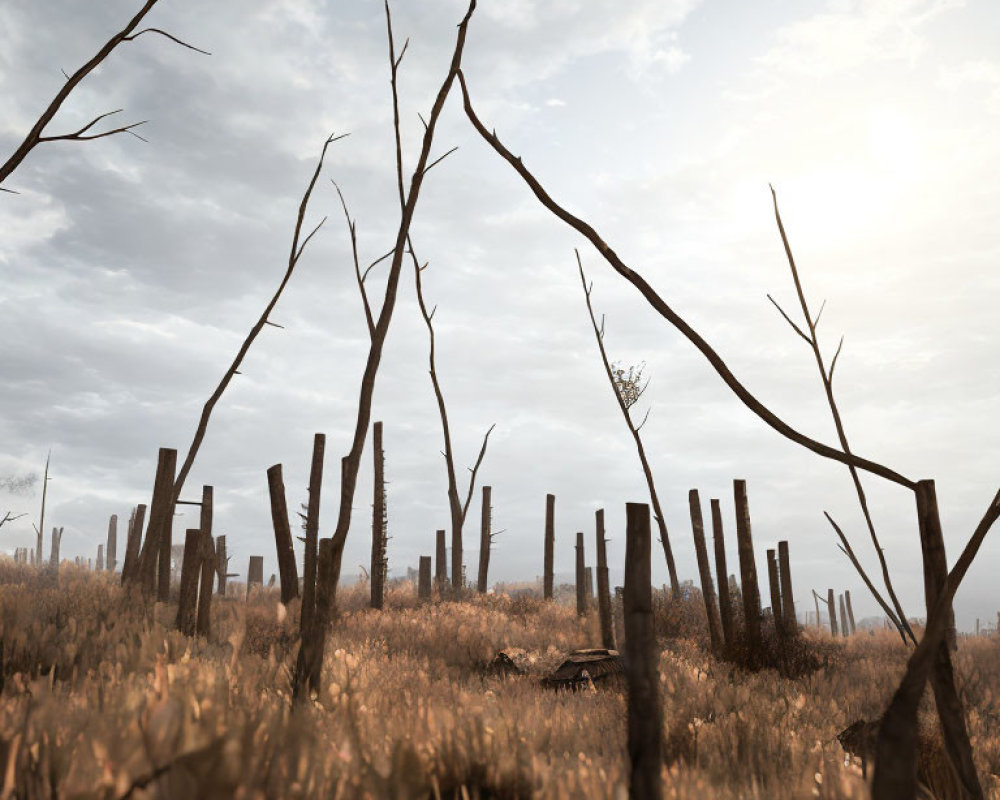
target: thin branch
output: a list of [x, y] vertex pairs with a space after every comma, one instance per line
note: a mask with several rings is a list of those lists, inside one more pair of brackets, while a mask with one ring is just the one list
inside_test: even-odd
[[788, 315], [774, 299], [769, 293], [767, 297], [792, 328], [806, 343], [811, 345], [811, 340]]
[[813, 325], [814, 329], [818, 327], [821, 318], [826, 306], [826, 300], [824, 299], [814, 321]]
[[131, 35], [124, 37], [121, 41], [133, 41], [141, 35], [145, 33], [155, 33], [161, 35], [186, 48], [207, 56], [211, 56], [210, 52], [204, 50], [189, 44], [174, 36], [158, 28], [146, 28]]
[[462, 519], [465, 520], [474, 490], [477, 472], [484, 458], [487, 447], [489, 437], [497, 423], [493, 423], [486, 433], [478, 456], [474, 466], [471, 471], [467, 497], [462, 510]]
[[393, 255], [394, 251], [390, 250], [371, 263], [366, 269], [361, 278], [362, 284], [367, 279], [368, 275], [373, 268]]
[[647, 409], [642, 422], [635, 428], [637, 434], [643, 428], [647, 421], [651, 410], [651, 408], [647, 408]]
[[450, 155], [458, 150], [458, 146], [453, 147], [441, 156], [432, 162], [425, 168], [424, 172], [425, 174], [430, 171], [433, 167], [441, 162]]
[[232, 363], [203, 408], [194, 437], [174, 484], [170, 504], [171, 510], [179, 497], [201, 444], [205, 436], [212, 411], [233, 378], [238, 373], [242, 362], [254, 341], [265, 325], [287, 284], [307, 244], [322, 224], [316, 226], [299, 245], [304, 219], [311, 194], [321, 171], [328, 147], [339, 138], [331, 134], [325, 142], [314, 172], [300, 203], [285, 273], [277, 289], [259, 318], [246, 337]]
[[87, 141], [102, 138], [120, 133], [129, 133], [145, 142], [148, 141], [131, 130], [149, 121], [147, 120], [141, 121], [96, 134], [84, 135], [86, 131], [93, 127], [96, 123], [105, 118], [121, 112], [122, 108], [97, 116], [77, 131], [66, 134], [51, 136], [39, 136], [38, 143], [64, 140], [69, 141]]
[[695, 345], [737, 397], [764, 422], [787, 438], [824, 457], [859, 467], [912, 490], [917, 486], [915, 482], [881, 464], [849, 454], [814, 440], [795, 430], [766, 407], [738, 381], [724, 361], [699, 333], [678, 315], [640, 275], [626, 265], [589, 224], [571, 214], [553, 200], [537, 180], [524, 166], [520, 159], [512, 154], [480, 121], [473, 108], [464, 74], [459, 70], [457, 75], [462, 91], [466, 115], [484, 140], [517, 171], [543, 205], [560, 219], [586, 237], [615, 271], [635, 286], [654, 309]]
[[[842, 336], [828, 373], [826, 369], [816, 333], [816, 327], [811, 317], [790, 245], [780, 216], [775, 191], [771, 188], [775, 217], [804, 317], [810, 332], [809, 341], [821, 378], [842, 451], [849, 458], [852, 454], [832, 386], [834, 370], [844, 341]], [[868, 529], [870, 537], [877, 553], [885, 586], [895, 609], [899, 633], [905, 643], [907, 636], [916, 645], [916, 639], [894, 589], [882, 547], [877, 536], [864, 489], [854, 463], [846, 461]]]
[[840, 548], [847, 556], [853, 565], [872, 595], [882, 608], [902, 636], [903, 628], [898, 617], [878, 591], [859, 562], [845, 534], [833, 519], [830, 514], [824, 511], [824, 515], [833, 527], [841, 542]]
[[680, 589], [673, 555], [663, 514], [651, 471], [639, 431], [646, 420], [637, 428], [633, 423], [625, 399], [617, 387], [611, 365], [604, 346], [603, 335], [604, 317], [598, 326], [591, 301], [591, 297], [578, 250], [574, 249], [588, 312], [596, 338], [603, 366], [621, 412], [635, 443], [643, 472], [646, 480], [665, 555], [674, 596], [678, 596]]
[[15, 516], [11, 516], [11, 512], [7, 511], [2, 519], [0, 519], [0, 528], [6, 523], [15, 521], [20, 518], [26, 516], [26, 513], [22, 513]]
[[336, 190], [343, 209], [349, 232], [356, 278], [362, 300], [367, 326], [371, 337], [374, 333], [374, 323], [370, 305], [360, 269], [356, 233], [356, 223], [351, 217], [344, 197], [339, 186], [336, 181], [330, 180]]

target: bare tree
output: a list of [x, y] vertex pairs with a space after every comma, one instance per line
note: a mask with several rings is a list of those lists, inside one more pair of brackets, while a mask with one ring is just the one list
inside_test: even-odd
[[672, 595], [680, 597], [680, 586], [666, 524], [641, 436], [640, 431], [648, 418], [648, 410], [642, 422], [636, 426], [631, 417], [630, 410], [638, 401], [649, 384], [641, 382], [643, 365], [629, 367], [627, 372], [620, 364], [612, 365], [609, 361], [604, 344], [604, 316], [598, 326], [591, 301], [592, 283], [588, 286], [579, 253], [575, 250], [576, 258], [587, 307], [604, 369], [630, 433], [633, 437], [650, 495], [655, 520], [658, 527], [670, 578]]
[[[789, 265], [796, 292], [806, 324], [806, 332], [794, 322], [769, 293], [767, 297], [799, 337], [803, 339], [810, 348], [814, 356], [842, 450], [849, 456], [851, 452], [841, 415], [833, 391], [834, 371], [845, 340], [842, 336], [828, 369], [818, 341], [817, 328], [825, 306], [825, 300], [814, 319], [809, 309], [793, 254], [781, 218], [775, 193], [772, 186], [771, 191], [776, 221]], [[858, 570], [869, 589], [883, 608], [905, 642], [908, 637], [916, 645], [916, 640], [893, 586], [882, 546], [877, 536], [864, 489], [856, 466], [851, 463], [847, 464], [869, 532], [880, 563], [883, 580], [894, 607], [895, 613], [889, 609], [866, 575], [852, 552], [848, 553], [846, 537], [830, 516], [826, 515], [842, 542], [841, 550], [846, 554]]]
[[448, 72], [440, 88], [426, 123], [421, 149], [410, 183], [400, 221], [385, 290], [384, 301], [372, 334], [369, 352], [361, 383], [356, 425], [351, 449], [341, 462], [341, 488], [338, 520], [331, 542], [331, 557], [320, 565], [319, 585], [327, 602], [318, 604], [317, 649], [321, 659], [325, 644], [325, 625], [334, 611], [343, 553], [350, 524], [351, 513], [362, 453], [370, 421], [375, 382], [396, 300], [399, 280], [410, 227], [428, 165], [436, 125], [460, 66], [468, 25], [476, 5], [476, 0], [470, 0], [469, 8], [459, 26], [455, 48]]
[[[136, 29], [158, 0], [146, 0], [142, 7], [124, 28], [110, 38], [92, 58], [71, 75], [66, 75], [66, 81], [15, 151], [0, 167], [0, 185], [6, 180], [36, 146], [42, 143], [58, 141], [87, 141], [124, 133], [134, 136], [143, 141], [147, 141], [133, 131], [136, 127], [145, 124], [145, 120], [98, 132], [91, 132], [97, 123], [121, 111], [120, 109], [100, 114], [78, 130], [66, 134], [46, 136], [43, 132], [73, 90], [123, 42], [133, 41], [143, 34], [150, 33], [161, 35], [184, 47], [206, 55], [210, 54], [185, 42], [159, 28]], [[0, 187], [2, 191], [12, 192], [12, 190]]]

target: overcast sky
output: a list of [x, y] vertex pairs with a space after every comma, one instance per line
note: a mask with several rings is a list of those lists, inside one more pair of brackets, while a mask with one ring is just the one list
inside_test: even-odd
[[[849, 2], [610, 0], [483, 0], [471, 23], [463, 65], [478, 113], [562, 203], [595, 226], [605, 240], [714, 346], [749, 389], [793, 427], [827, 443], [836, 438], [812, 355], [765, 298], [769, 292], [792, 314], [797, 306], [767, 187], [773, 183], [812, 308], [827, 300], [820, 331], [828, 359], [845, 334], [835, 385], [852, 447], [913, 479], [936, 478], [950, 564], [958, 555], [1000, 481], [1000, 379], [996, 305], [1000, 292], [1000, 136], [1000, 6], [990, 0]], [[328, 435], [320, 535], [332, 535], [337, 515], [340, 458], [349, 450], [368, 339], [334, 178], [357, 219], [361, 257], [367, 264], [392, 247], [398, 222], [384, 13], [376, 0], [245, 0], [240, 4], [161, 0], [146, 21], [212, 53], [205, 57], [151, 34], [124, 45], [83, 82], [45, 133], [64, 133], [119, 107], [121, 122], [150, 120], [133, 136], [40, 145], [3, 185], [20, 193], [0, 196], [0, 476], [40, 473], [52, 449], [47, 523], [64, 526], [63, 556], [95, 556], [110, 517], [149, 500], [159, 446], [187, 451], [202, 407], [284, 273], [297, 207], [327, 135], [351, 133], [331, 148], [306, 223], [330, 217], [310, 245], [272, 317], [285, 329], [265, 328], [215, 413], [183, 495], [194, 499], [202, 483], [215, 485], [217, 533], [226, 533], [237, 573], [254, 553], [276, 572], [265, 470], [282, 462], [290, 509], [305, 501], [313, 433]], [[412, 231], [436, 325], [439, 368], [460, 472], [467, 476], [488, 426], [497, 423], [479, 478], [493, 488], [495, 543], [491, 578], [529, 581], [541, 572], [545, 493], [556, 494], [557, 571], [572, 575], [575, 531], [584, 530], [591, 562], [595, 508], [606, 507], [613, 581], [622, 579], [625, 502], [649, 500], [637, 456], [599, 361], [572, 250], [580, 247], [612, 359], [645, 365], [652, 382], [637, 412], [662, 501], [681, 579], [697, 578], [686, 493], [723, 500], [732, 571], [737, 571], [732, 480], [745, 477], [762, 578], [764, 549], [789, 539], [797, 608], [812, 608], [809, 590], [851, 589], [859, 616], [877, 612], [822, 514], [837, 518], [872, 573], [879, 572], [847, 470], [780, 437], [740, 404], [701, 356], [577, 235], [545, 210], [467, 123], [456, 86], [439, 125], [434, 153], [460, 149], [428, 174]], [[427, 336], [406, 269], [376, 388], [373, 420], [384, 420], [392, 576], [433, 552], [434, 529], [449, 527], [441, 428], [427, 370]], [[137, 11], [139, 0], [8, 0], [0, 5], [0, 159], [6, 160], [63, 82]], [[452, 53], [462, 0], [422, 0], [393, 6], [397, 46], [410, 37], [400, 76], [405, 164], [415, 164], [423, 126]], [[878, 531], [907, 614], [925, 615], [914, 503], [910, 491], [865, 476]], [[955, 600], [961, 628], [996, 619], [1000, 545], [992, 534]], [[371, 449], [365, 454], [344, 561], [345, 575], [369, 563]], [[0, 494], [0, 511], [30, 512], [0, 532], [2, 550], [33, 545], [41, 491]], [[464, 535], [469, 575], [477, 572], [479, 487]], [[379, 307], [387, 266], [373, 269], [369, 291]], [[659, 545], [653, 550], [653, 583], [667, 582]], [[189, 507], [175, 523], [175, 542], [197, 518]]]

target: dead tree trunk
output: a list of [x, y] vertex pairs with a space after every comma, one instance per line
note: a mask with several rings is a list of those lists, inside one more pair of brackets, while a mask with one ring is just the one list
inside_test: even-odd
[[576, 579], [575, 583], [577, 612], [578, 616], [585, 616], [587, 609], [585, 583], [585, 566], [584, 535], [582, 531], [578, 531], [575, 549], [575, 555]]
[[203, 485], [200, 519], [200, 537], [199, 541], [200, 563], [200, 582], [197, 613], [196, 630], [198, 635], [208, 637], [211, 629], [210, 617], [213, 585], [213, 579], [216, 572], [215, 553], [213, 534], [214, 490], [211, 485]]
[[544, 548], [543, 598], [547, 600], [553, 599], [554, 541], [554, 525], [555, 495], [547, 493], [546, 498], [545, 533]]
[[304, 582], [302, 596], [302, 605], [300, 621], [303, 642], [313, 635], [313, 622], [316, 606], [317, 569], [319, 518], [325, 448], [325, 434], [315, 433], [312, 453], [306, 526], [306, 536], [304, 562]]
[[216, 551], [216, 564], [218, 583], [218, 592], [220, 596], [225, 597], [227, 593], [227, 580], [230, 575], [228, 572], [228, 563], [230, 558], [227, 554], [226, 539], [226, 535], [220, 535], [215, 539]]
[[122, 585], [132, 580], [138, 568], [140, 550], [142, 538], [142, 533], [147, 505], [139, 504], [134, 510], [130, 520], [125, 560], [122, 571]]
[[[970, 796], [981, 800], [983, 794], [973, 760], [971, 744], [967, 730], [962, 702], [957, 692], [950, 653], [957, 648], [954, 611], [950, 603], [944, 612], [947, 616], [945, 635], [936, 655], [930, 676], [930, 680], [949, 758]], [[920, 536], [923, 555], [926, 603], [928, 611], [928, 622], [938, 597], [942, 594], [948, 573], [935, 489], [934, 480], [922, 480], [917, 483], [916, 495]]]
[[50, 555], [50, 566], [53, 570], [57, 570], [60, 562], [60, 550], [61, 538], [63, 531], [62, 527], [57, 528], [53, 527], [52, 531]]
[[281, 585], [281, 602], [287, 604], [294, 598], [299, 596], [297, 568], [289, 522], [285, 490], [281, 464], [276, 464], [267, 469], [267, 474], [272, 522], [274, 532]]
[[34, 553], [34, 564], [40, 568], [42, 566], [43, 544], [43, 534], [45, 526], [45, 517], [47, 493], [47, 485], [49, 481], [49, 471], [51, 452], [48, 453], [47, 457], [43, 480], [43, 490], [39, 524], [36, 529], [36, 547]]
[[828, 595], [827, 602], [831, 633], [833, 637], [837, 637], [839, 632], [838, 627], [838, 622], [833, 589], [828, 589]]
[[380, 420], [373, 423], [373, 456], [374, 466], [372, 537], [370, 568], [370, 607], [382, 610], [384, 603], [384, 589], [387, 525], [384, 475], [383, 424]]
[[699, 494], [695, 488], [689, 491], [689, 504], [695, 548], [701, 583], [703, 598], [706, 609], [712, 651], [717, 657], [722, 655], [724, 644], [720, 617], [716, 602], [715, 591], [706, 546], [704, 534], [704, 526]]
[[841, 635], [846, 638], [851, 635], [849, 624], [847, 618], [843, 594], [838, 594], [838, 600], [841, 628]]
[[[100, 572], [104, 571], [104, 545], [99, 543], [98, 548], [96, 566], [96, 571]], [[43, 566], [43, 562], [39, 559], [37, 563], [39, 567]]]
[[846, 610], [849, 623], [850, 623], [850, 631], [852, 635], [856, 635], [856, 628], [855, 619], [852, 606], [850, 591], [846, 590], [844, 594]]
[[628, 688], [627, 712], [628, 720], [628, 736], [627, 743], [630, 762], [629, 800], [659, 800], [662, 796], [660, 770], [663, 762], [661, 745], [663, 725], [659, 700], [659, 680], [657, 650], [653, 623], [650, 558], [651, 546], [649, 505], [628, 502], [627, 509], [624, 597], [625, 645], [624, 661]]
[[711, 499], [710, 503], [713, 523], [713, 536], [719, 599], [719, 606], [725, 653], [732, 653], [735, 642], [735, 635], [732, 602], [729, 586], [724, 537], [723, 525], [720, 502], [718, 499]]
[[114, 572], [117, 566], [117, 524], [118, 520], [117, 515], [111, 515], [109, 522], [106, 551], [106, 569], [110, 572]]
[[[149, 521], [145, 540], [142, 544], [137, 572], [138, 581], [148, 595], [152, 595], [156, 590], [158, 572], [157, 565], [162, 548], [161, 539], [166, 538], [169, 558], [169, 530], [172, 525], [170, 494], [172, 490], [176, 465], [177, 450], [169, 448], [160, 448], [149, 515]], [[167, 567], [169, 572], [169, 561]]]
[[782, 617], [786, 634], [791, 635], [796, 635], [798, 631], [798, 623], [794, 603], [791, 576], [789, 550], [788, 541], [779, 541], [778, 546], [780, 589], [782, 601]]
[[740, 563], [744, 620], [746, 630], [748, 647], [748, 658], [752, 666], [760, 662], [762, 645], [760, 621], [760, 605], [757, 574], [753, 546], [745, 480], [734, 480], [734, 495], [736, 515], [739, 559]]
[[186, 532], [181, 574], [179, 599], [176, 626], [179, 631], [187, 636], [192, 636], [195, 632], [198, 587], [200, 576], [200, 559], [202, 547], [201, 533], [200, 529], [188, 529]]
[[782, 615], [781, 599], [778, 568], [776, 554], [774, 549], [768, 549], [766, 553], [768, 568], [769, 589], [771, 602], [772, 615], [774, 622], [776, 633], [780, 636], [784, 636], [784, 623]]
[[477, 588], [480, 594], [486, 594], [488, 583], [488, 573], [492, 538], [491, 527], [491, 486], [482, 486], [481, 534]]
[[431, 595], [431, 556], [420, 556], [418, 576], [418, 598], [425, 600], [430, 599]]
[[816, 616], [815, 623], [817, 628], [822, 627], [820, 612], [819, 602], [819, 598], [817, 594], [813, 591], [815, 606], [815, 612]]
[[609, 575], [607, 561], [604, 519], [604, 510], [600, 509], [595, 512], [596, 522], [597, 582], [598, 603], [602, 640], [602, 646], [607, 649], [616, 649], [610, 594]]
[[586, 566], [584, 574], [584, 581], [586, 601], [589, 609], [594, 595], [593, 570], [591, 566]]
[[446, 530], [442, 529], [436, 531], [436, 583], [439, 594], [443, 594], [446, 592], [448, 583], [446, 541]]
[[249, 600], [251, 594], [251, 590], [254, 585], [258, 586], [260, 591], [263, 592], [263, 556], [259, 556], [251, 555], [249, 559], [247, 578], [247, 584], [246, 599]]

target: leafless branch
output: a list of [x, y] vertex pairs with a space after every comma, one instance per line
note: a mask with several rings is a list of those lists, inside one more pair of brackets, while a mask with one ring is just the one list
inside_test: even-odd
[[814, 330], [819, 324], [827, 302], [824, 298], [819, 311], [817, 314], [813, 324]]
[[441, 156], [429, 164], [424, 170], [425, 174], [430, 171], [433, 167], [441, 162], [450, 155], [458, 150], [458, 146], [453, 147]]
[[637, 428], [632, 421], [626, 399], [619, 390], [604, 344], [603, 337], [604, 317], [598, 326], [591, 301], [591, 297], [578, 250], [574, 249], [588, 312], [598, 345], [600, 355], [605, 372], [615, 396], [621, 412], [634, 441], [649, 491], [656, 521], [659, 529], [660, 538], [664, 551], [674, 597], [679, 596], [680, 588], [668, 533], [651, 471], [639, 431], [646, 420]]
[[373, 268], [393, 255], [395, 251], [390, 251], [381, 256], [370, 264], [366, 269], [361, 278], [362, 284], [367, 279], [368, 275]]
[[484, 436], [483, 442], [478, 456], [474, 466], [471, 471], [467, 497], [462, 510], [463, 523], [466, 517], [475, 486], [476, 475], [485, 455], [489, 437], [497, 423], [493, 423]]
[[[124, 28], [110, 38], [98, 51], [95, 55], [68, 78], [11, 156], [0, 167], [0, 185], [4, 182], [23, 161], [31, 150], [43, 141], [52, 141], [62, 139], [87, 140], [105, 137], [117, 133], [128, 133], [141, 139], [132, 129], [142, 123], [137, 123], [104, 133], [91, 136], [69, 135], [58, 137], [43, 137], [43, 131], [55, 116], [67, 98], [86, 76], [102, 63], [119, 44], [138, 35], [133, 33], [143, 19], [156, 4], [157, 0], [146, 0], [143, 5]], [[169, 35], [164, 34], [187, 47], [191, 47]], [[161, 32], [156, 29], [148, 29], [152, 32]]]
[[356, 223], [351, 217], [343, 194], [336, 181], [330, 180], [336, 190], [342, 206], [350, 237], [353, 260], [357, 282], [361, 296], [366, 320], [370, 336], [374, 333], [374, 323], [370, 305], [360, 269], [357, 242]]
[[144, 141], [148, 141], [134, 133], [133, 129], [148, 122], [148, 119], [92, 135], [83, 135], [93, 126], [102, 119], [121, 112], [122, 108], [97, 116], [77, 131], [66, 134], [54, 136], [41, 136], [37, 139], [39, 143], [63, 140], [80, 141], [87, 141], [126, 132], [131, 134]]
[[12, 515], [10, 511], [7, 511], [2, 519], [0, 519], [0, 528], [6, 523], [15, 521], [20, 518], [26, 516], [26, 513], [16, 514], [18, 515]]
[[259, 318], [246, 337], [232, 363], [205, 404], [202, 411], [194, 437], [174, 484], [170, 505], [171, 510], [179, 497], [198, 451], [205, 436], [212, 411], [234, 376], [239, 374], [239, 367], [256, 338], [265, 325], [287, 284], [307, 244], [322, 224], [316, 226], [300, 244], [303, 222], [311, 194], [321, 171], [328, 147], [340, 138], [331, 134], [323, 145], [320, 157], [310, 181], [300, 203], [285, 273], [277, 289]]
[[811, 344], [810, 339], [788, 315], [774, 299], [769, 293], [767, 297], [792, 328], [807, 344]]
[[[810, 334], [807, 340], [812, 350], [823, 383], [826, 396], [844, 455], [851, 456], [851, 451], [835, 397], [832, 384], [834, 371], [844, 340], [842, 336], [829, 371], [826, 369], [816, 333], [816, 325], [812, 319], [791, 248], [779, 212], [775, 190], [771, 187], [772, 198], [776, 220], [802, 311]], [[854, 462], [846, 462], [853, 482], [869, 533], [880, 563], [883, 580], [896, 612], [895, 617], [897, 630], [905, 643], [907, 635], [912, 643], [917, 643], [893, 586], [884, 554], [875, 530], [866, 495]]]
[[879, 604], [894, 626], [902, 632], [902, 627], [898, 617], [878, 591], [859, 562], [845, 534], [833, 519], [830, 514], [824, 511], [824, 515], [833, 527], [842, 544], [838, 546], [847, 556], [853, 565], [874, 598]]
[[616, 272], [635, 286], [651, 306], [698, 348], [730, 389], [748, 408], [767, 424], [787, 438], [824, 457], [856, 466], [911, 489], [915, 489], [915, 482], [880, 464], [842, 451], [814, 440], [796, 431], [760, 402], [733, 374], [724, 361], [705, 339], [672, 309], [638, 273], [628, 267], [588, 223], [573, 215], [553, 200], [529, 170], [483, 124], [474, 111], [464, 74], [459, 70], [458, 74], [466, 115], [479, 134], [522, 178], [542, 204], [556, 216], [587, 238]]
[[207, 56], [211, 56], [211, 53], [189, 44], [170, 34], [158, 28], [146, 28], [131, 35], [124, 37], [121, 41], [133, 41], [141, 35], [147, 33], [153, 33], [161, 35], [186, 48]]

